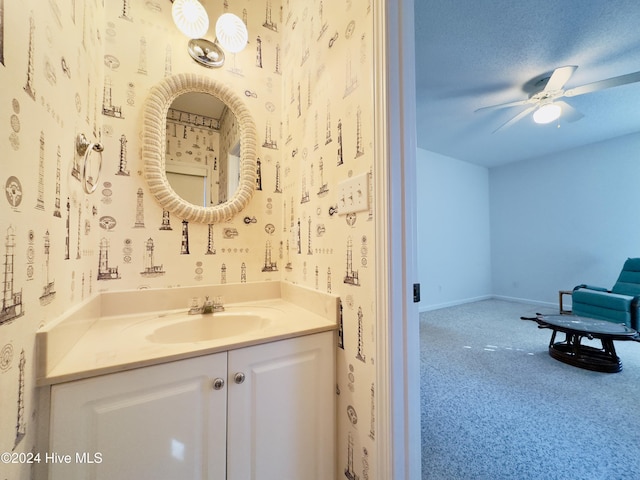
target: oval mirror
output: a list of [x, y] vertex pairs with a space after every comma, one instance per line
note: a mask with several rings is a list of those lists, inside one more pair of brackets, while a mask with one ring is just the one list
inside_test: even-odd
[[165, 169], [168, 181], [173, 190], [187, 202], [205, 207], [219, 205], [232, 198], [239, 184], [240, 162], [240, 138], [237, 120], [233, 112], [219, 99], [207, 93], [197, 92], [189, 92], [177, 96], [168, 109], [166, 121]]
[[240, 98], [225, 86], [207, 77], [195, 74], [178, 74], [166, 78], [153, 88], [145, 104], [143, 115], [143, 147], [142, 152], [145, 178], [151, 192], [162, 207], [182, 219], [189, 221], [205, 223], [217, 223], [231, 218], [247, 205], [254, 191], [257, 173], [256, 150], [256, 128], [250, 113]]

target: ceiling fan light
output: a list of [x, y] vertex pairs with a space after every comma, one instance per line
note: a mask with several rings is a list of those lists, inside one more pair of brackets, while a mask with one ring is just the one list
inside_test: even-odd
[[539, 124], [546, 124], [552, 122], [560, 117], [561, 113], [561, 108], [559, 105], [552, 103], [548, 103], [540, 107], [534, 112], [533, 117], [534, 121]]
[[203, 5], [197, 0], [174, 0], [172, 8], [172, 16], [177, 27], [183, 34], [192, 39], [204, 37], [208, 30], [209, 26], [209, 19], [206, 11]]

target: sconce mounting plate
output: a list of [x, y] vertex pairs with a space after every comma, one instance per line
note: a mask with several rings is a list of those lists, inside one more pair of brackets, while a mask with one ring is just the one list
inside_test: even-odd
[[220, 67], [224, 64], [225, 54], [218, 44], [205, 39], [199, 38], [201, 39], [191, 39], [188, 43], [188, 51], [191, 57], [198, 63], [208, 68], [216, 68]]

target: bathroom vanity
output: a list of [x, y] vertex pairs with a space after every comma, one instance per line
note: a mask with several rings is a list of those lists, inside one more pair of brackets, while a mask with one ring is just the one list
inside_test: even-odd
[[[101, 298], [101, 313], [88, 325], [82, 325], [81, 314], [74, 312], [38, 333], [38, 352], [42, 354], [37, 381], [50, 396], [49, 442], [46, 451], [70, 456], [70, 461], [48, 464], [48, 479], [178, 478], [201, 479], [269, 479], [300, 478], [324, 480], [335, 476], [335, 338], [339, 311], [338, 298], [282, 282], [264, 282], [252, 295], [245, 291], [248, 284], [216, 286], [216, 295], [225, 296], [225, 312], [208, 315], [186, 315], [186, 308], [121, 313], [130, 292], [109, 293], [115, 298]], [[140, 297], [150, 297], [136, 303], [138, 310], [156, 293], [160, 302], [184, 301], [184, 293], [199, 295], [203, 292], [181, 289], [160, 292], [144, 291]], [[58, 354], [56, 344], [75, 323], [85, 330], [65, 354]]]

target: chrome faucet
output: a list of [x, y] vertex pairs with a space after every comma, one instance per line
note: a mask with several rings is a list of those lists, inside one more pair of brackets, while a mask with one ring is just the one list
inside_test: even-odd
[[198, 299], [192, 299], [192, 304], [188, 311], [188, 315], [205, 314], [212, 314], [216, 312], [220, 312], [224, 311], [224, 307], [222, 303], [222, 297], [217, 296], [214, 300], [210, 300], [207, 295], [202, 305], [198, 305]]

